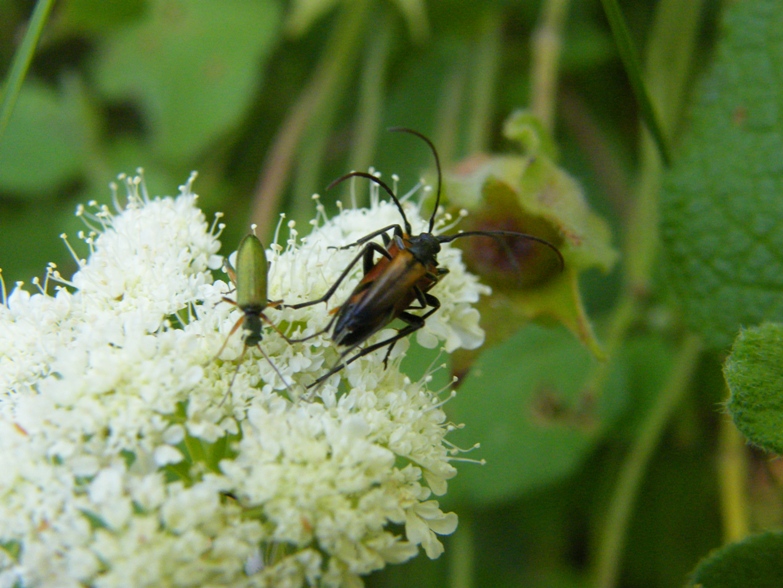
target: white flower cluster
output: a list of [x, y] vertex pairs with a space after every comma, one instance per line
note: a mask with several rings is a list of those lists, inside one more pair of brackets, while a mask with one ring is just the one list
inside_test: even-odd
[[[292, 345], [266, 326], [262, 346], [286, 381], [251, 347], [237, 369], [244, 346], [242, 335], [235, 333], [219, 359], [214, 358], [241, 312], [221, 299], [232, 294], [228, 283], [213, 280], [211, 271], [220, 267], [218, 234], [196, 206], [190, 180], [177, 198], [148, 198], [138, 178], [127, 179], [128, 203], [114, 214], [103, 208], [86, 216], [102, 226], [85, 238], [92, 251], [65, 288], [31, 294], [17, 286], [0, 309], [0, 586], [358, 586], [362, 575], [415, 556], [420, 547], [433, 559], [444, 549], [435, 535], [454, 532], [457, 515], [442, 512], [432, 495], [442, 495], [456, 472], [445, 436], [452, 428], [441, 409], [442, 401], [421, 382], [410, 382], [398, 369], [402, 340], [384, 371], [381, 361], [383, 350], [365, 356], [308, 393], [305, 388], [338, 361], [339, 352], [326, 334]], [[356, 248], [335, 250], [376, 229], [399, 221], [399, 212], [391, 204], [376, 201], [370, 210], [346, 210], [329, 221], [322, 212], [310, 237], [270, 251], [269, 298], [291, 304], [320, 297], [356, 254]], [[471, 303], [487, 290], [465, 271], [458, 251], [445, 245], [439, 261], [452, 272], [433, 291], [443, 303], [418, 336], [429, 347], [441, 341], [447, 350], [480, 345], [484, 337]], [[328, 323], [330, 310], [347, 298], [361, 273], [361, 262], [329, 302], [297, 310], [268, 308], [265, 314], [293, 339], [316, 333]], [[414, 228], [425, 226], [415, 206], [406, 204]], [[370, 341], [379, 341], [394, 331], [385, 330]]]

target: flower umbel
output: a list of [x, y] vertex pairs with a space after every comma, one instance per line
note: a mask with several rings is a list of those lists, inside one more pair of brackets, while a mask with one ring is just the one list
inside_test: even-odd
[[[125, 180], [129, 201], [112, 214], [106, 207], [83, 215], [94, 231], [85, 237], [91, 253], [68, 282], [50, 268], [49, 277], [62, 283], [51, 296], [48, 282], [34, 295], [17, 286], [0, 307], [0, 525], [0, 586], [197, 586], [208, 585], [244, 586], [359, 585], [359, 576], [415, 556], [421, 546], [432, 559], [444, 550], [436, 535], [455, 531], [457, 515], [442, 512], [432, 496], [445, 494], [448, 480], [456, 474], [445, 438], [451, 427], [441, 409], [442, 400], [421, 382], [412, 382], [399, 371], [399, 358], [407, 344], [401, 340], [385, 371], [376, 352], [354, 362], [308, 395], [304, 389], [338, 360], [339, 352], [325, 334], [290, 346], [274, 329], [265, 329], [262, 346], [296, 394], [290, 399], [283, 381], [253, 347], [235, 373], [244, 342], [239, 335], [232, 336], [220, 358], [215, 357], [240, 312], [222, 301], [232, 288], [211, 275], [221, 264], [217, 227], [207, 224], [188, 182], [177, 197], [149, 199], [139, 178]], [[328, 220], [320, 207], [314, 233], [298, 242], [294, 228], [286, 246], [269, 250], [269, 297], [291, 304], [320, 297], [357, 252], [332, 248], [353, 242], [370, 231], [398, 221], [396, 208], [376, 198], [370, 210], [349, 209]], [[443, 304], [417, 336], [424, 346], [475, 347], [484, 339], [473, 304], [487, 289], [463, 269], [459, 251], [444, 244], [439, 260], [451, 273], [434, 291]], [[298, 309], [267, 309], [267, 316], [293, 339], [319, 332], [330, 319], [326, 305]], [[358, 267], [335, 294], [330, 308], [347, 298], [362, 269]], [[411, 223], [422, 226], [416, 205], [406, 202]]]

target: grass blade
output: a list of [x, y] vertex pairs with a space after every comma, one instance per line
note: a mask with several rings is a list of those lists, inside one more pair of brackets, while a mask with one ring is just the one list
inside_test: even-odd
[[4, 87], [0, 109], [0, 140], [1, 140], [11, 116], [23, 82], [27, 72], [43, 28], [55, 0], [38, 0], [21, 44], [16, 53]]
[[602, 0], [604, 11], [609, 22], [621, 59], [623, 63], [640, 110], [642, 118], [650, 131], [657, 145], [664, 163], [669, 166], [671, 162], [670, 150], [655, 109], [651, 101], [644, 82], [640, 61], [617, 0]]

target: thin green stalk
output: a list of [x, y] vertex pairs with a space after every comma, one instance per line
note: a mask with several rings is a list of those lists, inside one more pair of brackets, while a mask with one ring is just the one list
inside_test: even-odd
[[334, 32], [339, 33], [335, 54], [332, 58], [333, 72], [332, 83], [323, 89], [319, 103], [313, 112], [303, 141], [298, 152], [293, 194], [289, 209], [294, 220], [300, 222], [309, 220], [313, 214], [312, 195], [324, 186], [319, 185], [324, 158], [338, 112], [343, 103], [343, 98], [366, 31], [370, 4], [368, 0], [350, 3], [350, 9], [345, 9]]
[[747, 478], [747, 456], [745, 440], [736, 428], [729, 417], [725, 416], [721, 421], [720, 428], [720, 444], [718, 469], [720, 485], [721, 508], [723, 524], [723, 538], [725, 544], [741, 540], [748, 535], [749, 529], [745, 485]]
[[[321, 103], [322, 108], [320, 114], [311, 118], [296, 157], [296, 165], [293, 178], [292, 190], [286, 207], [289, 219], [294, 220], [300, 228], [314, 216], [314, 206], [312, 202], [312, 195], [321, 192], [324, 187], [319, 181], [324, 159], [335, 123], [339, 104], [336, 99], [343, 91], [333, 93]], [[344, 89], [344, 84], [340, 83], [340, 90]]]
[[[662, 0], [658, 6], [648, 48], [646, 77], [649, 87], [654, 89], [653, 98], [658, 109], [660, 129], [669, 137], [673, 136], [684, 109], [687, 84], [691, 68], [698, 31], [703, 0]], [[663, 169], [660, 150], [655, 148], [654, 137], [647, 130], [642, 134], [641, 149], [641, 174], [634, 207], [631, 213], [626, 242], [626, 277], [630, 290], [638, 295], [645, 295], [649, 289], [649, 284], [655, 263], [658, 237], [658, 197]]]
[[627, 231], [625, 236], [624, 249], [626, 253], [624, 267], [625, 273], [624, 278], [628, 295], [645, 300], [649, 293], [658, 247], [658, 202], [663, 166], [658, 150], [652, 147], [652, 140], [649, 133], [645, 130], [642, 137], [642, 154], [639, 181], [633, 206], [629, 212]]
[[603, 192], [621, 221], [627, 218], [630, 201], [627, 195], [631, 193], [629, 174], [615, 153], [615, 146], [606, 129], [600, 125], [587, 106], [583, 97], [573, 88], [563, 87], [558, 94], [559, 100], [558, 114], [562, 117], [563, 123], [594, 171], [599, 192]]
[[[621, 347], [628, 330], [636, 319], [649, 292], [658, 248], [658, 197], [663, 169], [659, 151], [654, 147], [652, 138], [645, 132], [640, 146], [641, 166], [637, 191], [632, 207], [629, 211], [624, 244], [624, 287], [610, 323], [606, 344], [608, 357], [613, 358], [615, 351]], [[665, 83], [667, 90], [657, 96], [666, 122], [666, 129], [673, 129], [682, 114], [685, 94], [684, 90], [692, 62], [694, 40], [697, 35], [702, 0], [661, 0], [648, 49], [649, 78], [656, 87]], [[607, 376], [612, 368], [611, 363], [604, 363], [596, 366], [588, 380], [589, 388], [596, 394], [600, 394]], [[673, 45], [670, 40], [674, 36], [682, 41]], [[672, 28], [676, 29], [676, 36], [668, 30]], [[671, 80], [667, 74], [671, 70]]]
[[597, 362], [586, 380], [585, 389], [592, 396], [599, 396], [603, 391], [609, 376], [614, 368], [613, 361], [623, 344], [627, 333], [639, 314], [641, 306], [640, 298], [632, 295], [626, 290], [620, 297], [617, 305], [613, 310], [609, 323], [605, 340], [605, 351], [608, 361]]
[[500, 10], [494, 7], [487, 10], [484, 15], [480, 27], [480, 36], [473, 65], [473, 77], [470, 90], [469, 104], [471, 111], [467, 117], [468, 123], [466, 153], [470, 154], [486, 151], [488, 147], [488, 139], [490, 134], [494, 100], [501, 55], [502, 23]]
[[[690, 334], [683, 340], [676, 365], [669, 377], [667, 384], [642, 424], [637, 438], [622, 468], [594, 558], [594, 585], [599, 588], [611, 588], [616, 582], [625, 541], [625, 534], [645, 468], [671, 411], [685, 392], [700, 351], [700, 341]], [[638, 190], [628, 217], [624, 247], [625, 259], [623, 291], [612, 318], [607, 347], [611, 358], [621, 346], [631, 326], [641, 312], [648, 293], [657, 253], [658, 197], [663, 169], [660, 149], [655, 149], [651, 135], [644, 133], [640, 150], [642, 160]], [[693, 40], [697, 34], [701, 0], [662, 0], [650, 38], [648, 66], [648, 78], [654, 86], [665, 77], [668, 89], [657, 96], [666, 126], [662, 128], [672, 133], [682, 112], [687, 78], [693, 55]], [[589, 381], [594, 393], [600, 394], [612, 363], [607, 363], [596, 368]], [[672, 29], [676, 29], [677, 43], [672, 43]]]
[[677, 362], [664, 387], [656, 397], [656, 401], [640, 425], [640, 429], [626, 459], [623, 464], [609, 507], [608, 515], [599, 540], [593, 584], [596, 588], [611, 588], [616, 585], [624, 546], [627, 527], [646, 469], [671, 414], [686, 392], [695, 369], [701, 349], [701, 342], [696, 335], [686, 335], [677, 352]]
[[655, 18], [649, 36], [651, 40], [647, 49], [645, 64], [645, 80], [650, 93], [650, 97], [657, 109], [662, 130], [666, 137], [670, 139], [676, 135], [680, 121], [683, 117], [693, 62], [693, 57], [697, 47], [704, 0], [660, 0], [656, 8]]
[[659, 117], [659, 113], [650, 98], [642, 73], [641, 63], [619, 6], [616, 0], [602, 0], [604, 11], [609, 22], [620, 56], [633, 91], [643, 119], [651, 133], [666, 165], [670, 164], [671, 158], [668, 143]]
[[0, 105], [0, 141], [3, 136], [9, 122], [24, 80], [49, 13], [55, 0], [39, 0], [36, 5], [21, 44], [14, 57], [13, 62], [4, 86], [2, 101]]
[[531, 108], [533, 112], [547, 129], [551, 132], [554, 127], [554, 115], [556, 107], [556, 99], [559, 61], [562, 43], [562, 32], [569, 4], [569, 0], [545, 0], [539, 24], [532, 38], [532, 57], [531, 72], [532, 76], [531, 101]]
[[475, 551], [475, 539], [471, 515], [461, 515], [458, 529], [451, 538], [451, 547], [448, 552], [449, 572], [449, 581], [451, 588], [471, 588], [473, 582]]
[[434, 140], [434, 144], [437, 144], [442, 166], [446, 166], [456, 158], [458, 153], [458, 132], [460, 128], [461, 109], [466, 85], [465, 63], [459, 56], [454, 62], [446, 77], [437, 110], [437, 116]]
[[[331, 34], [315, 72], [306, 89], [302, 92], [276, 135], [271, 148], [264, 162], [254, 197], [252, 220], [258, 225], [260, 234], [269, 237], [272, 229], [281, 196], [287, 182], [297, 149], [311, 121], [317, 120], [322, 113], [334, 110], [341, 85], [349, 73], [363, 33], [368, 3], [364, 0], [353, 4], [350, 10], [344, 10]], [[296, 195], [298, 200], [293, 207], [307, 210], [312, 192]]]
[[[357, 113], [354, 129], [351, 155], [349, 161], [349, 169], [353, 170], [366, 171], [371, 163], [381, 124], [385, 91], [385, 76], [392, 44], [394, 23], [387, 17], [380, 20], [377, 34], [372, 35], [368, 52], [363, 65], [359, 91]], [[358, 191], [357, 198], [367, 199], [368, 191]]]

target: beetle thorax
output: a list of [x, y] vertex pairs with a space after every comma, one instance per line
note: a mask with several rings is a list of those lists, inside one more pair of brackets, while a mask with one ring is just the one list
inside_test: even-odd
[[413, 237], [406, 238], [406, 245], [409, 252], [421, 263], [426, 266], [433, 265], [437, 265], [437, 255], [441, 249], [441, 245], [437, 238], [430, 233], [423, 233]]

